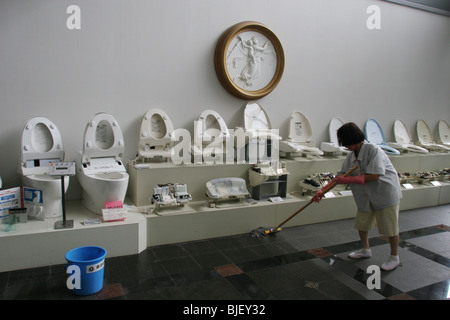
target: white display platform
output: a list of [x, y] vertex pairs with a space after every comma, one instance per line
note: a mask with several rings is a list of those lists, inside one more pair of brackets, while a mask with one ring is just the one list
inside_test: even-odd
[[[216, 177], [240, 177], [248, 180], [249, 164], [197, 165], [188, 165], [176, 166], [170, 163], [156, 164], [144, 169], [139, 169], [129, 166], [130, 181], [127, 200], [128, 216], [125, 221], [103, 223], [96, 225], [85, 225], [81, 223], [85, 219], [101, 217], [84, 208], [80, 200], [71, 200], [66, 203], [67, 220], [74, 220], [74, 228], [55, 230], [54, 223], [62, 217], [40, 221], [30, 220], [26, 223], [15, 225], [15, 230], [4, 232], [5, 225], [0, 225], [0, 239], [2, 246], [0, 252], [0, 272], [65, 263], [65, 253], [76, 246], [97, 245], [105, 248], [108, 252], [107, 257], [119, 256], [139, 253], [149, 246], [189, 241], [247, 233], [258, 227], [275, 227], [304, 205], [311, 197], [301, 195], [298, 182], [310, 174], [320, 172], [336, 172], [341, 166], [344, 156], [307, 159], [286, 160], [288, 174], [287, 197], [280, 202], [273, 203], [268, 200], [259, 200], [253, 205], [244, 200], [223, 202], [216, 207], [206, 207], [205, 182]], [[351, 218], [356, 214], [356, 207], [352, 195], [339, 195], [337, 188], [332, 191], [335, 197], [323, 199], [319, 204], [313, 203], [282, 227], [285, 227]], [[403, 196], [399, 210], [404, 210], [450, 203], [450, 182], [446, 181], [435, 187], [428, 182], [421, 184], [414, 184], [413, 189], [403, 189]], [[141, 213], [145, 207], [149, 207], [154, 185], [169, 182], [187, 183], [189, 192], [194, 199], [183, 207], [177, 207], [158, 209], [152, 213]], [[399, 172], [411, 172], [439, 170], [449, 166], [450, 160], [450, 153], [432, 153], [423, 155], [407, 153], [389, 157]]]
[[56, 230], [54, 227], [55, 221], [62, 220], [63, 217], [47, 219], [45, 221], [29, 220], [25, 223], [16, 223], [10, 231], [4, 232], [7, 225], [0, 223], [0, 239], [1, 243], [0, 258], [0, 272], [66, 263], [65, 254], [73, 248], [90, 245], [104, 247], [107, 251], [107, 257], [119, 256], [140, 253], [147, 247], [146, 232], [147, 232], [146, 219], [142, 214], [138, 213], [131, 206], [125, 221], [109, 222], [85, 226], [82, 222], [86, 219], [100, 218], [102, 217], [86, 209], [79, 200], [71, 200], [66, 202], [66, 220], [74, 220], [73, 228]]

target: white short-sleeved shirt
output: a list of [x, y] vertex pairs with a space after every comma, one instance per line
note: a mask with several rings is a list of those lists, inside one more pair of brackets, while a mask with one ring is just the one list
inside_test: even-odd
[[354, 184], [350, 184], [355, 201], [359, 211], [368, 212], [372, 209], [379, 210], [398, 204], [402, 196], [402, 194], [397, 172], [385, 152], [380, 147], [375, 144], [364, 141], [356, 159], [354, 152], [349, 153], [343, 164], [341, 171], [338, 172], [338, 175], [343, 174], [348, 171], [356, 165], [360, 167], [351, 174], [353, 176], [364, 174], [373, 174], [380, 175], [379, 179], [374, 181], [367, 181], [364, 185]]

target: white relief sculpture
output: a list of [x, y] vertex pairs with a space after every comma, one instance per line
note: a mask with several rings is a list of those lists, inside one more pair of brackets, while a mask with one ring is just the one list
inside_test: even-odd
[[[232, 66], [227, 70], [232, 73], [230, 75], [235, 83], [244, 89], [258, 90], [265, 87], [272, 79], [276, 66], [276, 53], [271, 42], [263, 35], [253, 32], [245, 32], [235, 37], [230, 45], [230, 49], [227, 54], [227, 64]], [[265, 44], [260, 45], [260, 41]]]

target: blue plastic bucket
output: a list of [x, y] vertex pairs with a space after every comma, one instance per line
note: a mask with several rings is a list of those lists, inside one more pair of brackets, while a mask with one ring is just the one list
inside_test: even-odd
[[[104, 248], [93, 246], [86, 246], [73, 249], [66, 253], [65, 257], [68, 263], [67, 268], [72, 265], [75, 265], [79, 267], [79, 276], [80, 274], [79, 288], [72, 288], [73, 293], [77, 295], [90, 295], [98, 292], [103, 288], [104, 268], [105, 259], [107, 252]], [[75, 276], [75, 270], [71, 275]]]

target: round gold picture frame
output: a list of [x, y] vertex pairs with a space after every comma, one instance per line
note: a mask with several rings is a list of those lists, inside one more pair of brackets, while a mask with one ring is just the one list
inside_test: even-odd
[[245, 21], [233, 25], [222, 34], [217, 43], [214, 58], [216, 72], [221, 83], [228, 92], [240, 98], [248, 100], [254, 100], [265, 96], [274, 90], [281, 79], [284, 69], [284, 52], [281, 43], [275, 34], [267, 27], [259, 22], [249, 21]]

